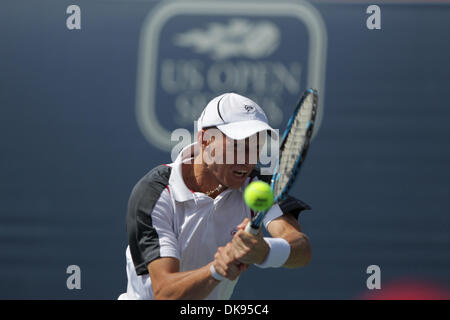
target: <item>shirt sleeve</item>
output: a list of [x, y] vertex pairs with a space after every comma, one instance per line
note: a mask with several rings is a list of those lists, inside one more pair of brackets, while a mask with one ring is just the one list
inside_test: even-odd
[[127, 229], [130, 251], [137, 275], [141, 275], [149, 273], [147, 267], [150, 262], [161, 257], [171, 257], [180, 258], [177, 237], [174, 231], [174, 211], [169, 191], [167, 190], [168, 170], [160, 167], [153, 170], [138, 183], [133, 190], [128, 204], [127, 215]]
[[287, 213], [292, 214], [297, 220], [299, 215], [303, 210], [311, 210], [311, 207], [306, 203], [301, 200], [289, 195], [284, 199], [284, 200], [279, 203], [280, 208], [283, 213]]
[[169, 192], [165, 190], [157, 202], [151, 214], [152, 226], [156, 231], [156, 237], [158, 238], [159, 248], [155, 248], [156, 254], [150, 254], [147, 263], [151, 262], [151, 256], [168, 257], [180, 258], [178, 243], [174, 230], [174, 212]]
[[283, 215], [283, 213], [279, 205], [278, 204], [274, 204], [269, 210], [263, 219], [263, 224], [266, 229], [267, 229], [268, 224], [273, 220]]

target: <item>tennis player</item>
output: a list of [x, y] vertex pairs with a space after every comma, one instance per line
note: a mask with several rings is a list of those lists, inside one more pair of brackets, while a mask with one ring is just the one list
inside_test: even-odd
[[[302, 210], [311, 209], [308, 205], [292, 197], [272, 206], [262, 222], [272, 237], [254, 236], [244, 230], [253, 213], [243, 201], [243, 191], [250, 182], [265, 178], [259, 174], [251, 160], [250, 152], [256, 141], [257, 154], [265, 141], [262, 137], [268, 132], [275, 137], [277, 133], [269, 125], [263, 110], [252, 100], [234, 93], [227, 93], [210, 100], [198, 120], [197, 142], [185, 148], [172, 164], [156, 166], [135, 185], [129, 200], [127, 214], [127, 228], [129, 244], [126, 250], [127, 274], [128, 279], [127, 292], [121, 295], [118, 299], [229, 299], [240, 275], [252, 264], [260, 268], [277, 267], [294, 268], [304, 266], [311, 260], [311, 251], [308, 238], [301, 230], [297, 216]], [[238, 162], [237, 144], [245, 142], [245, 161]], [[234, 154], [231, 160], [225, 156], [232, 146]]]

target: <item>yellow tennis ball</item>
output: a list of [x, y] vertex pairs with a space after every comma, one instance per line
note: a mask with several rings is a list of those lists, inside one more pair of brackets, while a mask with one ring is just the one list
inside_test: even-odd
[[256, 211], [264, 211], [269, 209], [273, 205], [274, 197], [273, 193], [269, 185], [262, 181], [257, 181], [250, 183], [247, 187], [244, 192], [244, 199], [247, 205], [252, 209]]

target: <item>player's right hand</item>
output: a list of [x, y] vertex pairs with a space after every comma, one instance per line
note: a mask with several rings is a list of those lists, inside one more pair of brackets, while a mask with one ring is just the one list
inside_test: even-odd
[[213, 264], [216, 272], [230, 280], [236, 280], [239, 275], [244, 271], [248, 269], [249, 265], [240, 263], [239, 261], [234, 258], [234, 254], [231, 242], [223, 247], [219, 247], [215, 255]]

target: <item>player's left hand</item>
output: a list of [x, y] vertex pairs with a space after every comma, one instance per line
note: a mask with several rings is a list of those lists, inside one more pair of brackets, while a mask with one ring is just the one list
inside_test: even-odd
[[232, 240], [232, 245], [234, 253], [236, 259], [242, 263], [249, 264], [261, 264], [266, 258], [269, 252], [269, 246], [263, 238], [261, 232], [258, 233], [258, 235], [253, 235], [245, 231], [246, 226], [250, 220], [247, 218], [237, 227], [237, 231]]

